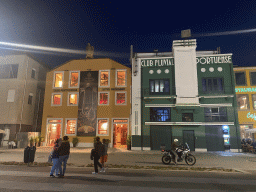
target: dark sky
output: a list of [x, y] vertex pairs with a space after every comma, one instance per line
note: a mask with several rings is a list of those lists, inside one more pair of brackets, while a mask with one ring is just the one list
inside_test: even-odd
[[[256, 32], [207, 36], [203, 34], [252, 29], [256, 29], [256, 1], [237, 1], [145, 1], [133, 0], [125, 1], [115, 0], [111, 1], [105, 0], [100, 1], [72, 0], [6, 0], [0, 1], [0, 41], [5, 42], [52, 47], [80, 50], [84, 50], [88, 42], [95, 47], [95, 57], [109, 57], [125, 65], [129, 65], [130, 46], [134, 45], [134, 52], [151, 52], [157, 48], [159, 52], [172, 51], [172, 41], [180, 39], [180, 31], [186, 29], [191, 29], [192, 34], [197, 40], [197, 50], [216, 50], [219, 46], [222, 53], [233, 53], [233, 61], [234, 65], [243, 66], [254, 66], [256, 58], [256, 48], [255, 43]], [[68, 60], [86, 57], [83, 55], [50, 52], [36, 51], [31, 53], [52, 68], [62, 64]], [[3, 54], [13, 50], [13, 47], [0, 45], [0, 53]]]

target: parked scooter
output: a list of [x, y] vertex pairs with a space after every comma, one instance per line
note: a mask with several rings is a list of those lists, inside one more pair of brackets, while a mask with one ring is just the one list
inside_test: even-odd
[[[185, 143], [185, 146], [183, 146], [176, 148], [176, 152], [178, 156], [177, 162], [182, 162], [185, 158], [185, 162], [189, 165], [191, 166], [195, 164], [196, 162], [196, 158], [191, 154], [190, 153], [190, 149], [187, 143]], [[170, 164], [172, 160], [173, 162], [175, 161], [175, 157], [174, 154], [172, 154], [171, 150], [165, 150], [165, 148], [166, 147], [162, 146], [162, 152], [164, 152], [162, 159], [162, 162], [165, 164]]]

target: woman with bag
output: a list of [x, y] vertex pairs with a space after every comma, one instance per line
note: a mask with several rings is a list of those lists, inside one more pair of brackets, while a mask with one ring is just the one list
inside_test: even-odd
[[58, 152], [59, 144], [58, 146], [59, 140], [60, 139], [57, 139], [54, 144], [54, 148], [52, 154], [52, 161], [53, 165], [50, 172], [50, 177], [54, 178], [55, 176], [53, 174], [55, 170], [55, 174], [57, 177], [58, 171], [60, 171], [60, 175], [62, 175], [62, 171], [59, 161], [59, 156]]

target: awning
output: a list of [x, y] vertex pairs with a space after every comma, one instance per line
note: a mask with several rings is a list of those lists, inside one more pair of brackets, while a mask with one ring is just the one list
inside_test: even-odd
[[5, 131], [1, 129], [0, 128], [0, 133], [5, 133]]
[[252, 129], [248, 129], [244, 131], [246, 132], [253, 133], [256, 133], [256, 128]]

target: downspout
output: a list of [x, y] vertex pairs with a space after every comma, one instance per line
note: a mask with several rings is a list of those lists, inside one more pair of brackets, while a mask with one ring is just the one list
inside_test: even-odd
[[27, 79], [28, 67], [28, 59], [27, 57], [27, 62], [26, 75], [24, 87], [23, 94], [23, 98], [21, 112], [20, 123], [19, 134], [21, 130], [21, 128], [23, 117], [23, 112], [24, 108], [25, 96], [27, 83]]
[[38, 119], [39, 113], [38, 115], [40, 105], [41, 91], [41, 89], [39, 89], [38, 102], [37, 113], [36, 120], [35, 133], [38, 125]]

